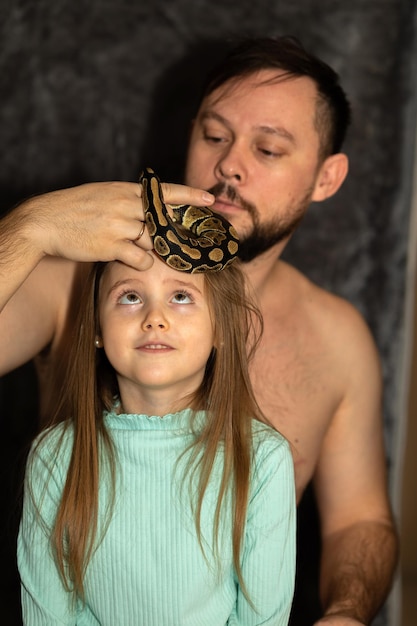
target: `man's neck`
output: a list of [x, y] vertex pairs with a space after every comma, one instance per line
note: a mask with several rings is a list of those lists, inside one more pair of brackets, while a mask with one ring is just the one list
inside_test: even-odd
[[242, 268], [252, 287], [258, 296], [260, 296], [268, 284], [273, 274], [275, 275], [277, 267], [279, 262], [279, 258], [283, 251], [288, 241], [288, 240], [277, 244], [247, 263], [243, 263]]

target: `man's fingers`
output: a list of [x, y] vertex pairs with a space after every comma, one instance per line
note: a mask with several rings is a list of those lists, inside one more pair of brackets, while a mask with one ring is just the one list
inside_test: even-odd
[[[135, 239], [134, 238], [133, 242], [137, 247], [141, 248], [146, 251], [151, 251], [153, 248], [153, 243], [146, 226], [144, 226], [144, 229], [142, 234]], [[142, 231], [142, 226], [141, 229]]]
[[188, 204], [198, 206], [207, 206], [212, 205], [215, 199], [213, 195], [206, 191], [182, 185], [170, 183], [162, 183], [162, 186], [164, 201], [169, 204]]
[[153, 265], [154, 259], [154, 254], [150, 251], [146, 251], [130, 242], [126, 242], [128, 243], [121, 249], [120, 253], [117, 257], [118, 260], [127, 265], [141, 271], [148, 269]]

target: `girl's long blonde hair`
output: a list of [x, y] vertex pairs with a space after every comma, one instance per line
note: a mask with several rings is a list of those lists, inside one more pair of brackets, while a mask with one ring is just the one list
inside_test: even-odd
[[[240, 564], [240, 553], [246, 520], [251, 464], [251, 431], [253, 418], [266, 422], [255, 400], [249, 378], [248, 360], [258, 341], [262, 330], [262, 319], [258, 309], [247, 295], [240, 264], [238, 260], [222, 271], [205, 273], [205, 294], [208, 300], [214, 327], [214, 348], [207, 364], [204, 379], [189, 402], [190, 409], [207, 411], [206, 427], [196, 432], [190, 471], [194, 474], [198, 470], [198, 496], [194, 507], [197, 532], [201, 544], [200, 523], [202, 504], [220, 443], [224, 451], [223, 468], [216, 509], [213, 516], [214, 538], [218, 536], [221, 514], [227, 490], [232, 489], [232, 541], [234, 566], [240, 583], [245, 591]], [[116, 462], [111, 438], [104, 425], [103, 411], [112, 409], [118, 391], [116, 375], [102, 351], [95, 350], [94, 340], [99, 327], [97, 307], [100, 278], [107, 264], [95, 263], [87, 280], [79, 306], [78, 318], [74, 328], [65, 386], [59, 404], [50, 425], [65, 423], [60, 442], [69, 426], [73, 428], [73, 447], [65, 484], [52, 533], [52, 543], [59, 571], [67, 589], [84, 599], [84, 575], [97, 541], [98, 503], [99, 483], [103, 472], [108, 470], [111, 482], [112, 506], [114, 502]]]

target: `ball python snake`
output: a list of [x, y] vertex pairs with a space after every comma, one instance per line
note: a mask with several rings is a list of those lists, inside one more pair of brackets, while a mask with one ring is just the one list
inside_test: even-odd
[[[232, 225], [224, 218], [207, 207], [196, 207], [189, 205], [165, 205], [163, 198], [160, 180], [151, 168], [146, 168], [140, 175], [139, 182], [143, 187], [142, 195], [146, 225], [153, 244], [154, 250], [159, 257], [174, 269], [191, 273], [222, 270], [235, 260], [238, 249], [238, 236]], [[172, 210], [172, 218], [169, 212], [167, 206]]]

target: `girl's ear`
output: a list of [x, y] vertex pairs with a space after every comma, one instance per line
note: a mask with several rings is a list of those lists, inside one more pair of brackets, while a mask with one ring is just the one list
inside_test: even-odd
[[97, 336], [95, 338], [94, 344], [96, 348], [102, 348], [103, 346], [103, 342], [101, 337]]
[[315, 187], [312, 196], [312, 201], [321, 201], [330, 197], [336, 193], [343, 183], [348, 173], [348, 158], [346, 154], [342, 153], [339, 153], [328, 156], [321, 166], [318, 174]]

